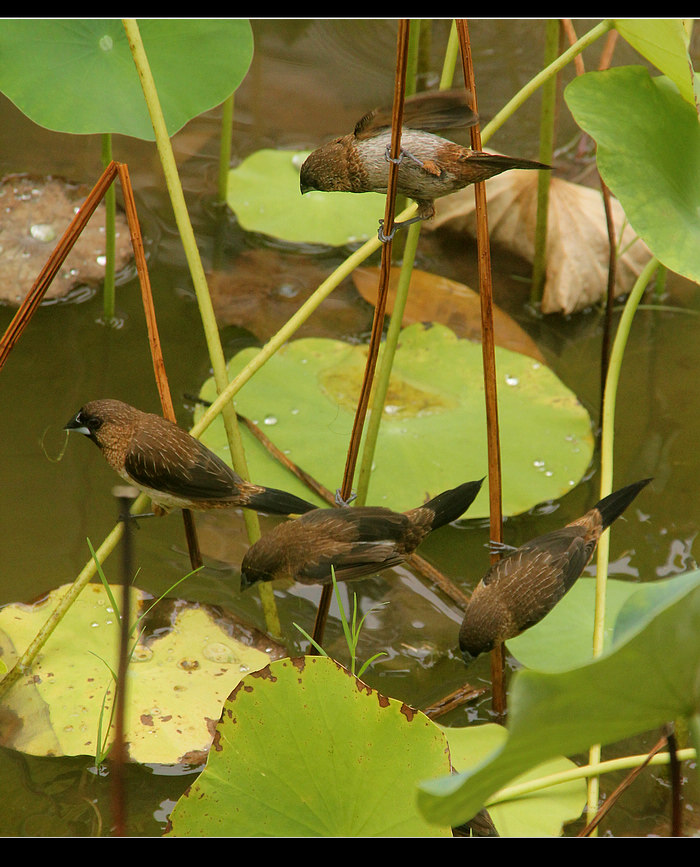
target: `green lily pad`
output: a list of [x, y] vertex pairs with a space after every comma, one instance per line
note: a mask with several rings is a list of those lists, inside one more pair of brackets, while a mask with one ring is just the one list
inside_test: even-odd
[[171, 815], [171, 836], [259, 836], [263, 837], [318, 836], [451, 836], [450, 827], [428, 824], [416, 808], [416, 785], [432, 769], [449, 773], [449, 751], [444, 733], [426, 715], [371, 689], [329, 657], [306, 657], [280, 660], [254, 675], [247, 676], [225, 705], [204, 771], [178, 802]]
[[[214, 720], [218, 720], [224, 700], [245, 674], [268, 664], [270, 656], [224, 629], [211, 612], [200, 606], [184, 604], [177, 606], [168, 629], [159, 629], [137, 645], [128, 670], [128, 709], [126, 725], [129, 756], [133, 761], [168, 764], [198, 760], [210, 748]], [[117, 670], [119, 621], [102, 584], [89, 584], [48, 639], [31, 669], [31, 675], [14, 686], [3, 703], [4, 712], [16, 715], [12, 738], [6, 737], [3, 744], [33, 755], [96, 755], [98, 728], [105, 699], [105, 729], [113, 701], [113, 671]], [[0, 650], [10, 665], [24, 652], [68, 588], [59, 587], [35, 605], [9, 604], [0, 609]], [[132, 612], [151, 599], [140, 591], [132, 589]], [[120, 599], [120, 588], [113, 588], [114, 598]]]
[[264, 149], [250, 155], [228, 173], [227, 201], [242, 228], [250, 232], [257, 232], [292, 243], [341, 246], [365, 241], [377, 233], [379, 220], [384, 217], [386, 197], [382, 194], [370, 193], [362, 194], [312, 191], [302, 196], [299, 185], [300, 168], [309, 151], [301, 152]]
[[684, 99], [668, 78], [651, 76], [647, 68], [632, 66], [587, 73], [576, 78], [565, 90], [566, 101], [577, 123], [596, 141], [598, 168], [606, 184], [619, 200], [631, 225], [655, 256], [668, 268], [696, 282], [700, 279], [700, 223], [697, 218], [700, 205], [700, 125], [695, 107]]
[[[560, 783], [511, 800], [500, 800], [497, 793], [493, 800], [497, 803], [488, 804], [488, 812], [500, 836], [505, 837], [527, 837], [560, 836], [563, 825], [578, 818], [586, 804], [586, 780], [580, 779]], [[462, 773], [477, 765], [497, 749], [502, 747], [507, 737], [505, 727], [494, 723], [464, 727], [443, 728], [449, 744], [452, 765], [457, 772]], [[529, 771], [512, 781], [514, 785], [568, 771], [576, 767], [575, 763], [565, 757], [556, 757]]]
[[[483, 477], [488, 471], [481, 344], [458, 339], [445, 325], [417, 323], [402, 330], [377, 446], [367, 503], [404, 511], [459, 483]], [[236, 410], [257, 423], [281, 451], [333, 492], [340, 486], [367, 351], [367, 347], [319, 337], [290, 342], [271, 358], [235, 396]], [[559, 498], [578, 483], [589, 465], [593, 447], [590, 418], [573, 393], [542, 363], [530, 357], [496, 347], [502, 463], [504, 513], [510, 515], [523, 512], [543, 501]], [[251, 477], [255, 482], [284, 489], [314, 499], [305, 486], [271, 457], [245, 428], [242, 432]], [[223, 458], [230, 461], [224, 425], [219, 418], [206, 429], [201, 439]], [[258, 351], [252, 347], [237, 354], [227, 365], [232, 379]], [[488, 497], [485, 485], [467, 514], [471, 518], [488, 516]], [[210, 379], [201, 388], [201, 396], [209, 401], [216, 397], [215, 385]]]
[[[0, 30], [0, 89], [31, 120], [48, 129], [75, 134], [118, 133], [153, 141], [154, 131], [121, 19], [7, 19]], [[156, 85], [169, 136], [173, 134], [193, 118], [219, 104], [238, 88], [252, 60], [253, 40], [249, 22], [244, 19], [178, 19], [162, 18], [137, 22]]]
[[664, 598], [649, 606], [636, 631], [627, 630], [623, 640], [614, 644], [611, 649], [593, 662], [561, 672], [542, 672], [523, 669], [515, 674], [509, 693], [508, 738], [479, 764], [456, 776], [447, 776], [422, 783], [417, 797], [425, 817], [439, 824], [456, 824], [470, 819], [493, 794], [516, 777], [552, 756], [577, 754], [595, 744], [611, 744], [682, 718], [688, 725], [694, 748], [698, 748], [700, 737], [698, 710], [700, 703], [700, 571], [692, 572]]
[[691, 19], [643, 19], [615, 19], [615, 28], [625, 40], [675, 83], [684, 99], [694, 105], [696, 86], [692, 63], [688, 50], [693, 23]]
[[[582, 577], [546, 617], [533, 627], [507, 642], [508, 650], [524, 667], [541, 671], [561, 671], [590, 661], [593, 657], [593, 630], [596, 582], [594, 578]], [[604, 636], [604, 644], [606, 648], [612, 643], [614, 626], [618, 614], [630, 597], [639, 591], [640, 585], [635, 582], [608, 579], [606, 595], [606, 628]]]

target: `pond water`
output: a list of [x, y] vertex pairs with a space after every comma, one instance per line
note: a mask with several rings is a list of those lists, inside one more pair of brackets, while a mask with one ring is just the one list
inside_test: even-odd
[[[148, 410], [158, 410], [137, 279], [129, 270], [120, 281], [117, 300], [119, 328], [102, 326], [100, 293], [86, 293], [73, 303], [44, 305], [35, 316], [0, 375], [1, 568], [0, 602], [29, 601], [76, 576], [88, 558], [87, 538], [97, 545], [113, 527], [117, 508], [110, 492], [117, 480], [96, 449], [74, 438], [60, 461], [54, 459], [63, 445], [62, 426], [85, 400], [113, 395]], [[640, 513], [616, 524], [610, 573], [640, 581], [682, 572], [693, 567], [700, 514], [696, 485], [700, 463], [696, 434], [700, 403], [699, 295], [697, 287], [670, 274], [662, 309], [640, 309], [633, 327], [621, 379], [617, 413], [615, 479], [620, 485], [650, 475], [655, 479]], [[396, 24], [390, 21], [261, 20], [254, 22], [256, 58], [236, 97], [233, 161], [261, 147], [309, 147], [348, 129], [369, 108], [386, 101], [393, 89]], [[241, 231], [233, 216], [214, 206], [221, 112], [214, 110], [188, 124], [172, 140], [205, 268], [229, 279], [255, 273], [261, 298], [221, 324], [226, 354], [264, 339], [290, 314], [290, 300], [321, 273], [323, 278], [342, 260], [344, 251], [296, 251]], [[387, 652], [366, 677], [371, 686], [424, 708], [465, 683], [488, 685], [489, 669], [485, 657], [467, 671], [456, 649], [460, 610], [404, 567], [354, 585], [364, 612], [389, 602], [366, 619], [359, 657]], [[184, 396], [197, 393], [210, 369], [198, 311], [154, 145], [116, 136], [113, 156], [129, 165], [147, 250], [166, 368], [180, 424], [192, 426], [192, 403]], [[16, 807], [4, 810], [0, 830], [3, 835], [83, 835], [108, 832], [109, 782], [92, 773], [88, 759], [40, 759], [0, 750], [0, 781]], [[539, 319], [527, 308], [527, 264], [502, 251], [494, 251], [495, 299], [532, 337], [555, 372], [597, 419], [602, 318], [598, 310]], [[543, 21], [491, 20], [470, 23], [481, 114], [488, 118], [540, 68], [544, 42]], [[101, 172], [99, 136], [68, 137], [37, 127], [0, 96], [0, 175], [17, 172], [64, 177], [92, 185]], [[238, 595], [239, 565], [247, 544], [240, 512], [196, 518], [207, 567], [187, 583], [187, 597], [234, 611], [262, 629], [264, 623], [255, 594]], [[141, 522], [135, 540], [140, 586], [157, 596], [189, 570], [180, 519]], [[174, 802], [194, 778], [191, 772], [133, 767], [129, 769], [129, 833], [136, 835], [160, 835]], [[468, 592], [488, 566], [486, 522], [472, 521], [434, 534], [420, 552]], [[653, 772], [631, 790], [602, 826], [602, 833], [617, 835], [667, 833], [668, 805], [664, 772]], [[595, 501], [598, 479], [594, 465], [584, 482], [563, 499], [506, 521], [505, 541], [515, 545], [575, 518]], [[422, 234], [417, 266], [477, 286], [475, 246], [448, 231]], [[366, 339], [372, 310], [353, 290], [344, 291], [332, 312], [309, 323], [305, 333]], [[276, 593], [291, 655], [306, 647], [293, 622], [311, 631], [319, 589], [294, 587]], [[516, 126], [506, 126], [490, 144], [503, 152], [537, 157], [538, 103], [535, 99]], [[491, 719], [489, 695], [440, 720], [454, 725]], [[342, 661], [344, 644], [333, 604], [325, 646]], [[433, 30], [433, 73], [438, 74], [449, 21], [436, 21]], [[568, 144], [576, 130], [563, 111], [559, 141]], [[15, 310], [0, 307], [0, 329], [4, 332]], [[654, 744], [657, 732], [634, 743], [637, 751]], [[620, 778], [603, 780], [603, 791], [611, 791]], [[563, 171], [574, 172], [562, 154]], [[628, 59], [623, 47], [615, 62]]]

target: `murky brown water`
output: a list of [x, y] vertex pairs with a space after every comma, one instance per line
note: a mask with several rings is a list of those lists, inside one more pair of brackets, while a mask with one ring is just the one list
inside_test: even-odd
[[[87, 560], [86, 536], [98, 544], [113, 525], [117, 509], [109, 493], [116, 479], [94, 448], [72, 440], [62, 462], [51, 460], [63, 444], [62, 426], [83, 401], [100, 396], [117, 396], [144, 408], [158, 408], [137, 282], [130, 278], [118, 288], [119, 329], [101, 327], [99, 295], [81, 303], [46, 306], [39, 311], [0, 375], [1, 570], [0, 603], [31, 599], [74, 577]], [[695, 378], [700, 367], [698, 288], [671, 276], [668, 283], [667, 311], [640, 310], [634, 324], [619, 388], [615, 475], [621, 482], [654, 475], [646, 522], [621, 521], [614, 540], [643, 581], [690, 568], [700, 517], [696, 487], [700, 458], [696, 445], [700, 395]], [[234, 160], [260, 147], [307, 147], [350, 127], [365, 110], [391, 97], [395, 61], [395, 21], [255, 21], [256, 51], [253, 65], [236, 98]], [[367, 680], [382, 690], [423, 708], [459, 686], [468, 677], [455, 649], [459, 610], [426, 588], [405, 568], [390, 576], [361, 582], [355, 588], [365, 611], [385, 599], [392, 603], [367, 619], [359, 656], [388, 651]], [[169, 380], [182, 425], [191, 425], [191, 408], [181, 396], [197, 392], [208, 371], [208, 358], [188, 274], [153, 144], [116, 137], [113, 156], [129, 165], [149, 254], [149, 264]], [[173, 139], [205, 267], [233, 275], [245, 268], [269, 274], [270, 291], [291, 271], [301, 287], [315, 280], [315, 268], [328, 273], [342, 257], [325, 254], [299, 268], [298, 256], [246, 236], [231, 218], [214, 209], [220, 113], [214, 111], [192, 122]], [[0, 750], [1, 787], [26, 803], [27, 792], [37, 792], [35, 815], [4, 810], [0, 834], [93, 834], [95, 815], [81, 795], [93, 799], [108, 822], [108, 786], [85, 771], [85, 760], [38, 760]], [[567, 318], [535, 319], [525, 307], [525, 263], [495, 254], [496, 297], [537, 342], [556, 373], [597, 417], [601, 318], [594, 310]], [[488, 118], [540, 67], [544, 41], [542, 21], [473, 21], [471, 32], [481, 113]], [[25, 171], [63, 176], [92, 184], [101, 173], [98, 137], [67, 137], [39, 129], [0, 96], [0, 174]], [[245, 545], [242, 521], [232, 516], [197, 520], [210, 566], [188, 584], [189, 597], [228, 607], [263, 625], [255, 600], [238, 598], [238, 567]], [[144, 522], [136, 536], [141, 586], [158, 595], [188, 570], [180, 520]], [[468, 590], [488, 565], [486, 526], [449, 528], [426, 542], [420, 552]], [[159, 834], [172, 804], [192, 778], [132, 768], [131, 833]], [[609, 834], [645, 834], [662, 828], [667, 811], [664, 787], [651, 778], [631, 792], [604, 828]], [[417, 266], [477, 286], [473, 245], [446, 233], [424, 234]], [[524, 515], [507, 522], [506, 540], [514, 545], [568, 520], [594, 500], [595, 476], [565, 499], [555, 514]], [[349, 291], [331, 315], [309, 325], [317, 333], [362, 338], [371, 323], [371, 310]], [[311, 629], [318, 591], [295, 588], [278, 596], [292, 651], [303, 648], [292, 621]], [[515, 128], [506, 126], [491, 144], [507, 152], [536, 157], [538, 111], [536, 100]], [[226, 324], [221, 333], [228, 353], [255, 340], [267, 319], [256, 311], [239, 325]], [[448, 724], [489, 718], [488, 700], [447, 717]], [[448, 21], [438, 21], [433, 32], [434, 73], [439, 70]], [[334, 617], [327, 628], [328, 651], [342, 653], [343, 641]], [[482, 660], [467, 674], [472, 683], [488, 679], [488, 661]], [[563, 119], [562, 143], [574, 134], [573, 122]], [[4, 330], [14, 311], [0, 307], [0, 329]]]

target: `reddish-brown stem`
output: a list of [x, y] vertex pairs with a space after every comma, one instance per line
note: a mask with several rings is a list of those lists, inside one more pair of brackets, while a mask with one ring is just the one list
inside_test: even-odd
[[[345, 469], [340, 495], [343, 501], [348, 501], [351, 496], [356, 465], [383, 331], [391, 262], [391, 239], [382, 244], [378, 294], [364, 375], [349, 444]], [[408, 51], [409, 21], [402, 19], [398, 21], [397, 58], [392, 117], [392, 130], [388, 184], [383, 229], [387, 236], [391, 235], [394, 220], [396, 191], [398, 172], [398, 160], [401, 150], [401, 132]], [[323, 585], [313, 632], [314, 641], [320, 645], [322, 640], [332, 592], [332, 584]]]
[[[490, 514], [490, 539], [495, 542], [502, 542], [502, 508], [500, 439], [498, 417], [493, 310], [493, 299], [487, 207], [485, 186], [483, 182], [474, 184], [481, 313], [483, 370], [485, 387]], [[506, 711], [505, 685], [505, 655], [501, 644], [491, 652], [492, 698], [494, 711], [501, 717]], [[471, 54], [467, 20], [461, 19], [456, 22], [459, 37], [465, 84], [471, 103], [472, 110], [477, 113], [476, 87]], [[480, 125], [471, 126], [471, 145], [474, 150], [481, 150]], [[498, 559], [498, 554], [492, 554], [492, 562]]]

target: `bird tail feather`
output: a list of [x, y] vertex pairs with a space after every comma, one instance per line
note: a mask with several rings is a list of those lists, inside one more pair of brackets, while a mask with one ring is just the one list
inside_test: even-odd
[[303, 514], [313, 510], [317, 507], [297, 496], [275, 488], [266, 488], [260, 492], [252, 494], [249, 499], [248, 507], [261, 512], [277, 515], [290, 515]]
[[438, 495], [426, 503], [420, 508], [431, 509], [435, 514], [432, 524], [433, 530], [452, 522], [456, 520], [467, 510], [478, 494], [483, 482], [483, 477], [482, 479], [465, 483], [453, 489], [448, 490]]
[[612, 493], [598, 502], [595, 507], [600, 512], [604, 529], [611, 525], [626, 509], [631, 503], [640, 491], [643, 488], [651, 481], [651, 477], [631, 484], [620, 489]]
[[475, 162], [482, 166], [495, 168], [500, 172], [512, 169], [529, 169], [548, 170], [552, 167], [543, 163], [527, 159], [498, 154], [494, 154], [486, 152], [479, 152], [469, 157], [469, 162]]

